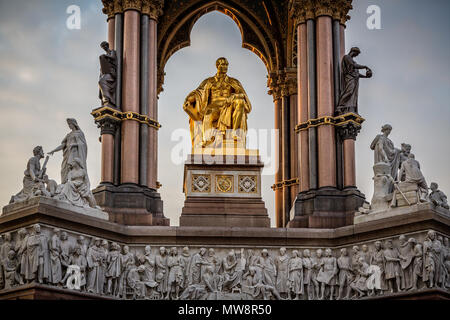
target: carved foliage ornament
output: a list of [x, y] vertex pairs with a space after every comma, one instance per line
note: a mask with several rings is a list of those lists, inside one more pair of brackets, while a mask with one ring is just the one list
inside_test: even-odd
[[163, 14], [163, 10], [164, 4], [164, 0], [102, 0], [103, 6], [104, 6], [103, 13], [109, 16], [107, 18], [112, 18], [115, 14], [122, 13], [127, 10], [134, 10], [139, 11], [143, 14], [149, 15], [151, 18], [156, 19]]
[[350, 20], [350, 16], [348, 16], [348, 12], [352, 9], [352, 0], [290, 0], [289, 5], [290, 16], [294, 19], [296, 24], [305, 23], [308, 19], [313, 19], [320, 16], [330, 16], [334, 18], [332, 19], [339, 20], [343, 24]]

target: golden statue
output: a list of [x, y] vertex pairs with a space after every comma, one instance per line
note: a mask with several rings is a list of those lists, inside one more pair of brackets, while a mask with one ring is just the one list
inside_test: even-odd
[[203, 81], [198, 88], [189, 94], [185, 100], [183, 108], [190, 118], [190, 129], [193, 149], [208, 148], [224, 148], [231, 143], [234, 147], [245, 148], [246, 143], [247, 125], [247, 114], [251, 112], [252, 108], [250, 101], [243, 87], [239, 81], [227, 75], [229, 62], [223, 57], [216, 60], [217, 74]]

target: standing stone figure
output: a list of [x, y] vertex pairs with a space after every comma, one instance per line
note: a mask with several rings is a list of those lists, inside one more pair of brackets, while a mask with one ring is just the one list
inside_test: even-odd
[[304, 275], [303, 282], [306, 287], [306, 292], [308, 296], [308, 300], [312, 300], [314, 299], [314, 295], [313, 270], [313, 259], [312, 261], [310, 250], [306, 249], [303, 252], [303, 256], [302, 261], [304, 269], [303, 274]]
[[155, 258], [156, 274], [156, 282], [158, 282], [159, 283], [158, 288], [158, 292], [160, 293], [161, 297], [165, 296], [168, 290], [168, 276], [167, 255], [167, 251], [165, 247], [160, 247], [159, 251], [159, 255], [158, 253]]
[[414, 247], [414, 254], [413, 269], [412, 282], [412, 286], [409, 290], [417, 290], [418, 288], [419, 278], [421, 278], [422, 280], [424, 270], [423, 265], [424, 264], [423, 253], [422, 245], [417, 243]]
[[[359, 81], [360, 78], [372, 78], [372, 71], [366, 66], [360, 65], [355, 62], [354, 58], [358, 56], [361, 52], [359, 48], [353, 47], [348, 54], [344, 56], [342, 61], [341, 68], [341, 89], [339, 101], [336, 109], [339, 114], [344, 114], [349, 112], [358, 113], [358, 103]], [[366, 75], [360, 74], [359, 71], [361, 69], [366, 69]]]
[[119, 282], [122, 269], [120, 255], [120, 247], [117, 243], [113, 242], [107, 256], [107, 267], [105, 277], [106, 277], [107, 285], [106, 293], [109, 295], [117, 296], [119, 291]]
[[103, 106], [114, 107], [116, 106], [116, 97], [117, 75], [117, 55], [115, 50], [110, 50], [108, 42], [103, 41], [100, 46], [106, 53], [101, 55], [99, 58], [100, 60], [100, 66], [99, 89], [99, 97], [101, 100]]
[[422, 280], [429, 285], [430, 288], [437, 286], [440, 274], [441, 268], [441, 261], [440, 259], [442, 246], [439, 240], [436, 239], [436, 233], [431, 229], [427, 234], [427, 236], [423, 243], [424, 266], [423, 271], [423, 275]]
[[199, 284], [201, 281], [201, 272], [202, 266], [207, 265], [209, 265], [209, 263], [204, 256], [206, 252], [206, 248], [201, 248], [198, 253], [195, 254], [192, 258], [191, 263], [190, 261], [189, 280], [189, 284]]
[[187, 288], [189, 284], [189, 270], [190, 266], [191, 256], [189, 252], [189, 248], [188, 247], [184, 247], [182, 250], [181, 258], [183, 259], [184, 271], [184, 283], [183, 288]]
[[349, 299], [350, 297], [351, 289], [350, 284], [353, 280], [352, 269], [351, 261], [346, 248], [341, 248], [341, 256], [337, 260], [337, 264], [339, 268], [339, 290], [338, 299], [342, 299], [342, 294], [345, 287], [347, 287], [347, 291], [345, 299]]
[[45, 169], [41, 170], [40, 160], [44, 157], [44, 152], [41, 146], [38, 146], [33, 149], [33, 157], [29, 159], [26, 169], [24, 172], [23, 185], [23, 189], [17, 194], [11, 197], [10, 203], [16, 203], [23, 202], [35, 196], [42, 195], [48, 195], [45, 189], [45, 186], [42, 180]]
[[[289, 257], [286, 253], [286, 248], [283, 247], [279, 249], [280, 254], [275, 260], [276, 271], [277, 275], [276, 280], [276, 288], [278, 291], [282, 296], [286, 296], [289, 292], [288, 284], [289, 262]], [[297, 259], [298, 257], [298, 250], [297, 252]], [[300, 264], [301, 262], [301, 257], [300, 259]]]
[[180, 290], [183, 289], [184, 280], [184, 276], [183, 272], [184, 268], [183, 260], [178, 254], [178, 250], [175, 246], [170, 249], [170, 254], [168, 258], [167, 257], [168, 277], [167, 292], [166, 299], [170, 299], [171, 293], [175, 292], [175, 300], [179, 299], [180, 294]]
[[332, 252], [331, 249], [325, 249], [325, 256], [323, 259], [323, 264], [321, 268], [317, 277], [317, 281], [321, 283], [321, 295], [320, 300], [325, 300], [325, 289], [328, 287], [330, 290], [330, 300], [333, 300], [334, 292], [334, 287], [336, 284], [336, 276], [338, 272], [336, 258], [332, 256]]
[[119, 287], [119, 294], [122, 298], [126, 298], [126, 293], [128, 274], [130, 270], [134, 267], [135, 267], [135, 259], [134, 254], [130, 252], [129, 247], [125, 245], [123, 248], [123, 254], [121, 254], [121, 264], [122, 268]]
[[262, 271], [263, 283], [270, 286], [275, 287], [276, 281], [276, 268], [272, 258], [270, 257], [267, 249], [263, 249], [259, 258], [257, 265], [261, 270]]
[[72, 270], [78, 269], [80, 273], [79, 276], [79, 284], [80, 290], [85, 290], [86, 284], [86, 274], [87, 262], [86, 258], [82, 253], [82, 247], [79, 245], [77, 243], [73, 249], [73, 252], [70, 259], [70, 263], [65, 276], [62, 282], [69, 286], [71, 276], [75, 276], [71, 273], [71, 269]]
[[400, 248], [399, 246], [400, 260], [400, 264], [403, 271], [402, 286], [406, 291], [412, 287], [413, 271], [414, 248], [416, 241], [413, 237], [406, 241], [406, 237], [402, 234], [399, 238]]
[[101, 294], [103, 290], [104, 283], [101, 282], [102, 278], [101, 273], [101, 256], [102, 254], [100, 246], [102, 241], [98, 238], [95, 238], [92, 246], [88, 249], [86, 258], [87, 262], [88, 277], [87, 282], [87, 291], [90, 293]]
[[0, 279], [4, 282], [6, 281], [5, 270], [5, 261], [8, 259], [9, 251], [13, 249], [13, 245], [11, 241], [11, 234], [6, 232], [3, 236], [3, 242], [0, 247]]
[[18, 231], [18, 238], [16, 242], [15, 247], [16, 256], [18, 263], [17, 269], [18, 281], [20, 285], [24, 284], [25, 271], [26, 263], [27, 263], [26, 256], [26, 247], [28, 238], [28, 234], [25, 228], [23, 228]]
[[320, 284], [317, 278], [321, 268], [322, 268], [323, 264], [323, 258], [322, 253], [323, 255], [323, 251], [322, 249], [318, 249], [317, 248], [315, 257], [312, 258], [313, 262], [313, 265], [312, 280], [314, 284], [314, 295], [316, 299], [319, 299], [320, 295]]
[[61, 233], [60, 242], [60, 249], [61, 247], [60, 259], [62, 267], [62, 274], [65, 274], [68, 267], [69, 267], [70, 263], [70, 255], [71, 247], [70, 242], [68, 238], [67, 232], [63, 232]]
[[31, 282], [36, 280], [40, 283], [47, 283], [49, 279], [50, 275], [50, 269], [48, 243], [47, 236], [41, 233], [40, 225], [36, 224], [33, 227], [27, 241], [27, 255], [26, 278], [27, 282]]
[[[408, 160], [409, 155], [411, 152], [411, 148], [412, 148], [410, 144], [402, 143], [401, 145], [401, 149], [399, 165], [399, 170], [401, 167], [402, 163]], [[399, 181], [405, 181], [405, 175], [404, 173], [399, 176]]]
[[385, 261], [385, 278], [388, 284], [390, 293], [394, 293], [394, 286], [393, 282], [396, 282], [397, 291], [400, 292], [402, 291], [402, 279], [403, 275], [400, 263], [400, 255], [397, 249], [393, 247], [393, 243], [392, 240], [386, 240], [386, 247], [383, 253]]
[[382, 134], [377, 135], [373, 141], [370, 147], [374, 152], [374, 161], [375, 165], [379, 163], [384, 163], [389, 165], [391, 176], [395, 182], [397, 181], [398, 171], [400, 160], [400, 154], [401, 150], [395, 148], [393, 143], [388, 137], [392, 130], [392, 126], [386, 123], [382, 128]]
[[447, 197], [442, 191], [438, 190], [438, 184], [434, 182], [432, 182], [430, 186], [431, 192], [429, 195], [429, 201], [431, 201], [435, 206], [440, 207], [441, 207], [448, 210], [449, 209], [449, 205], [447, 201]]
[[49, 247], [50, 254], [51, 276], [51, 283], [54, 285], [59, 285], [62, 279], [63, 275], [62, 271], [60, 255], [61, 255], [61, 250], [60, 231], [57, 227], [53, 230], [53, 234], [50, 240]]
[[[289, 292], [288, 295], [288, 299], [291, 292], [295, 294], [295, 300], [299, 300], [301, 295], [303, 295], [304, 291], [303, 263], [302, 259], [301, 254], [297, 249], [292, 252], [293, 256], [288, 262], [288, 276], [287, 283]], [[278, 289], [279, 293], [282, 293], [279, 291]]]
[[381, 283], [381, 290], [378, 292], [382, 295], [384, 290], [387, 290], [387, 286], [385, 276], [385, 262], [383, 249], [382, 244], [379, 240], [374, 243], [375, 248], [375, 252], [372, 253], [370, 260], [370, 265], [374, 265], [379, 267], [381, 275], [380, 279]]
[[[59, 146], [49, 153], [51, 155], [59, 151], [63, 150], [63, 159], [61, 167], [61, 184], [65, 184], [68, 180], [68, 176], [70, 171], [69, 163], [70, 165], [76, 157], [80, 160], [82, 168], [87, 171], [87, 167], [86, 163], [87, 157], [87, 143], [84, 135], [75, 119], [70, 118], [66, 120], [68, 125], [71, 130], [66, 136], [63, 140], [60, 146]], [[88, 186], [86, 187], [90, 189], [89, 179], [86, 177]]]

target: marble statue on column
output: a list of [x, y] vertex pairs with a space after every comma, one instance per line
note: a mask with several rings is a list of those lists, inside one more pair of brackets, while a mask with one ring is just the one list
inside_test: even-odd
[[247, 115], [251, 112], [252, 108], [250, 101], [243, 87], [239, 81], [227, 75], [229, 62], [223, 57], [216, 60], [217, 74], [203, 81], [198, 88], [189, 94], [185, 100], [183, 107], [184, 111], [189, 115], [190, 129], [193, 148], [220, 147], [223, 140], [227, 140], [236, 141], [241, 147], [245, 147], [247, 128]]
[[116, 97], [117, 75], [117, 58], [116, 51], [109, 48], [109, 43], [105, 41], [99, 46], [106, 52], [99, 57], [100, 61], [100, 67], [99, 90], [99, 97], [102, 101], [102, 106], [115, 107], [116, 105]]
[[[353, 47], [348, 54], [344, 56], [342, 61], [341, 68], [341, 89], [339, 101], [336, 109], [338, 114], [343, 114], [351, 112], [354, 113], [358, 113], [358, 103], [359, 81], [360, 78], [372, 78], [372, 71], [366, 66], [360, 65], [355, 62], [354, 58], [358, 56], [361, 52], [359, 48]], [[366, 74], [364, 75], [359, 73], [359, 69], [366, 69]]]

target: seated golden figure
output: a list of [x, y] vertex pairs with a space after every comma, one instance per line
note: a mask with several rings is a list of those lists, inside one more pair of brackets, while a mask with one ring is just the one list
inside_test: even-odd
[[183, 108], [190, 118], [190, 126], [192, 145], [194, 149], [205, 148], [219, 148], [226, 147], [230, 141], [235, 147], [244, 148], [246, 144], [247, 124], [247, 114], [251, 112], [252, 108], [250, 101], [243, 87], [239, 81], [227, 75], [229, 62], [224, 57], [218, 59], [216, 63], [217, 71], [216, 75], [203, 81], [198, 88], [189, 94], [185, 100]]

